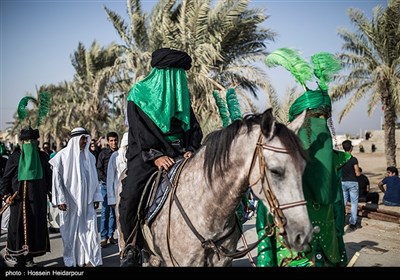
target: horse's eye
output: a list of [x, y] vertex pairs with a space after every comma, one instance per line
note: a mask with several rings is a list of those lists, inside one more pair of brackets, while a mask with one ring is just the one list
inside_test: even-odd
[[283, 175], [283, 170], [279, 169], [272, 169], [270, 170], [272, 174], [272, 175], [278, 177], [282, 177]]

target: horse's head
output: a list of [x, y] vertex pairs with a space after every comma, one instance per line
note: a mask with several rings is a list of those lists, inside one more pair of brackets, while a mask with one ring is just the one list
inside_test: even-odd
[[254, 155], [250, 178], [250, 184], [253, 184], [253, 191], [264, 203], [274, 216], [275, 223], [279, 228], [289, 246], [298, 251], [304, 251], [312, 236], [312, 226], [309, 219], [303, 192], [302, 179], [302, 175], [306, 165], [306, 155], [296, 134], [304, 122], [305, 114], [301, 115], [288, 126], [275, 122], [270, 109], [263, 113], [260, 124], [261, 132], [259, 137]]

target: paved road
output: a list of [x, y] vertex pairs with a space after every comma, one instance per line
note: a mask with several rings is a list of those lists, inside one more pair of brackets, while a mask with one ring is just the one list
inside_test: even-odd
[[[363, 218], [360, 221], [363, 227], [345, 235], [345, 242], [349, 260], [358, 252], [360, 256], [355, 260], [354, 267], [400, 267], [400, 225], [396, 223], [385, 222]], [[39, 266], [51, 268], [64, 267], [63, 263], [62, 254], [63, 250], [61, 237], [59, 233], [50, 234], [51, 248], [51, 253], [48, 253], [43, 256], [35, 258], [35, 261]], [[111, 245], [102, 249], [103, 263], [103, 267], [119, 267], [118, 245]], [[248, 244], [255, 242], [257, 238], [255, 231], [255, 217], [244, 224], [244, 232]], [[240, 259], [234, 260], [233, 267], [252, 267], [248, 257], [246, 256]], [[4, 254], [6, 234], [2, 232], [0, 242], [0, 253]], [[251, 252], [254, 262], [256, 262], [257, 251], [255, 249]], [[243, 250], [243, 243], [239, 242], [238, 248]]]
[[[33, 260], [41, 267], [64, 267], [63, 258], [62, 260], [63, 246], [61, 236], [59, 233], [50, 233], [51, 252], [44, 255], [45, 256], [37, 257]], [[103, 263], [103, 267], [119, 267], [119, 259], [118, 246], [117, 244], [111, 245], [109, 244], [106, 248], [102, 248]], [[247, 224], [243, 226], [249, 243], [254, 242], [256, 235], [253, 239], [253, 234], [249, 234], [253, 231], [255, 231], [255, 224], [254, 226], [255, 218]], [[244, 266], [251, 267], [248, 257], [245, 257], [234, 261], [233, 266]], [[0, 253], [3, 257], [5, 251], [6, 239], [6, 233], [2, 233], [0, 243]], [[240, 249], [242, 249], [242, 243], [239, 243]], [[252, 252], [253, 256], [256, 256], [256, 252]]]

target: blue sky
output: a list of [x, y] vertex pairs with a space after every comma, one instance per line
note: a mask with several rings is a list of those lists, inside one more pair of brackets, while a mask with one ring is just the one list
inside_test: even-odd
[[[57, 84], [63, 81], [71, 81], [74, 73], [70, 57], [81, 41], [87, 48], [96, 39], [103, 47], [112, 42], [120, 43], [119, 37], [107, 17], [102, 6], [106, 6], [126, 18], [126, 1], [64, 0], [1, 0], [0, 5], [0, 57], [1, 61], [0, 74], [0, 130], [4, 130], [16, 110], [19, 100], [28, 93], [35, 94], [36, 88], [43, 84]], [[357, 1], [345, 0], [321, 0], [317, 1], [307, 0], [278, 0], [272, 1], [252, 0], [250, 6], [265, 9], [265, 13], [271, 17], [264, 22], [264, 27], [271, 28], [279, 34], [275, 43], [268, 43], [267, 50], [271, 51], [281, 47], [291, 47], [300, 50], [307, 59], [313, 54], [320, 51], [336, 53], [341, 50], [342, 41], [337, 35], [338, 28], [343, 27], [353, 30], [346, 12], [350, 7], [359, 9], [371, 18], [373, 8], [377, 5], [387, 6], [387, 0], [378, 1], [362, 0]], [[355, 134], [369, 130], [379, 129], [383, 112], [378, 108], [370, 118], [366, 112], [366, 101], [361, 102], [345, 118], [339, 125], [337, 114], [343, 107], [346, 100], [333, 104], [334, 114], [334, 122], [337, 133], [351, 133]], [[287, 87], [296, 85], [292, 77], [281, 68], [272, 68], [267, 70], [268, 77], [281, 96]], [[141, 3], [148, 13], [157, 1], [145, 0]]]

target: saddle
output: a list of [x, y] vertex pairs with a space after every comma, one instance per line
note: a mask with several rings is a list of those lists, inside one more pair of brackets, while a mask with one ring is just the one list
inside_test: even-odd
[[139, 208], [143, 210], [143, 219], [146, 224], [150, 227], [152, 221], [157, 215], [164, 204], [167, 198], [169, 193], [172, 186], [171, 182], [173, 181], [175, 176], [179, 176], [177, 172], [180, 166], [185, 162], [183, 159], [179, 159], [168, 172], [158, 171], [152, 174], [152, 175], [147, 183], [141, 200], [146, 202]]

